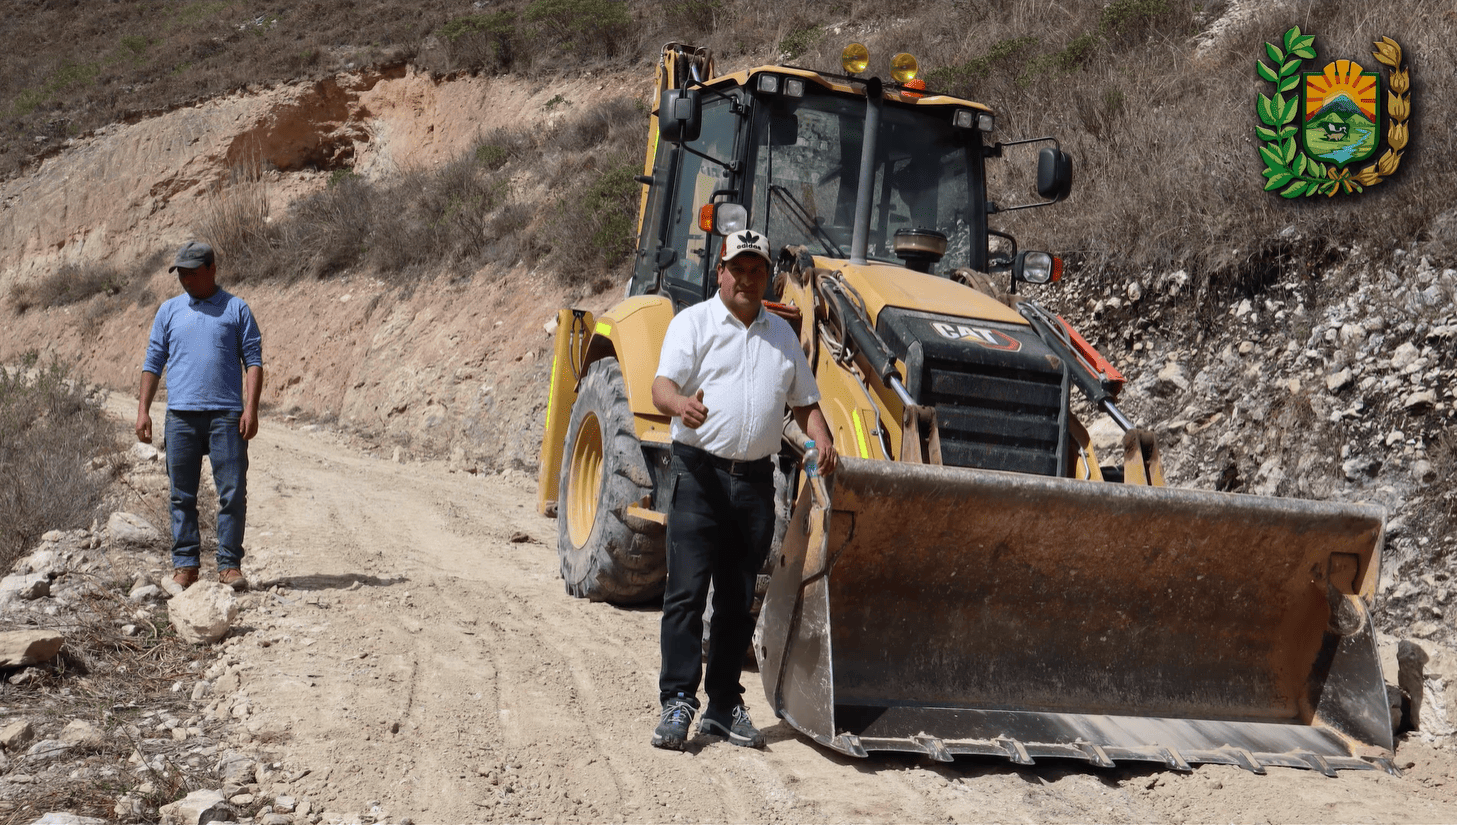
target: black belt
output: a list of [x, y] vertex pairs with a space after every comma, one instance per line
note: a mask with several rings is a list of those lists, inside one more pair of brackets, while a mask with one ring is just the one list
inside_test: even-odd
[[772, 456], [751, 460], [737, 460], [720, 457], [700, 448], [674, 441], [673, 450], [675, 454], [686, 457], [691, 457], [706, 461], [712, 466], [733, 476], [746, 476], [772, 472]]

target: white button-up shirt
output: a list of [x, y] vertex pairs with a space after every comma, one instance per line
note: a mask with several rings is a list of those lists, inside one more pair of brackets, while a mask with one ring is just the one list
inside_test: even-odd
[[656, 375], [673, 380], [688, 397], [704, 389], [703, 403], [709, 410], [706, 421], [696, 429], [686, 427], [678, 416], [672, 420], [672, 439], [724, 458], [736, 460], [755, 460], [778, 452], [785, 405], [799, 407], [817, 402], [820, 396], [811, 368], [791, 327], [785, 320], [761, 308], [756, 319], [747, 327], [733, 314], [718, 295], [677, 313], [666, 331]]

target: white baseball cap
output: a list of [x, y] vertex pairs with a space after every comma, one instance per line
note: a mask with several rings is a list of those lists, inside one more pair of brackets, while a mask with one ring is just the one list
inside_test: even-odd
[[753, 253], [759, 255], [768, 263], [772, 264], [769, 242], [765, 235], [749, 230], [732, 233], [725, 237], [721, 257], [722, 262], [726, 262], [743, 253]]

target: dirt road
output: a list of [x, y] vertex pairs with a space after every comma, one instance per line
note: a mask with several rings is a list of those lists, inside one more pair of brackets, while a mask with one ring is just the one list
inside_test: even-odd
[[1457, 763], [1452, 752], [1409, 741], [1396, 754], [1405, 776], [1347, 772], [1332, 780], [1314, 772], [1274, 769], [1262, 778], [1231, 767], [1203, 766], [1188, 774], [1125, 767], [1108, 771], [1058, 762], [1020, 769], [1003, 762], [961, 759], [949, 765], [887, 755], [856, 761], [816, 747], [769, 714], [755, 673], [745, 673], [749, 708], [769, 738], [763, 752], [698, 737], [689, 753], [660, 752], [646, 744], [656, 719], [657, 614], [567, 598], [556, 573], [555, 524], [534, 511], [535, 480], [519, 474], [481, 478], [437, 464], [401, 464], [363, 451], [340, 434], [267, 420], [252, 449], [248, 571], [261, 591], [248, 594], [213, 697], [240, 722], [239, 734], [280, 763], [264, 793], [289, 793], [341, 819], [374, 812], [389, 821], [723, 822], [1128, 822], [1249, 821], [1457, 822]]

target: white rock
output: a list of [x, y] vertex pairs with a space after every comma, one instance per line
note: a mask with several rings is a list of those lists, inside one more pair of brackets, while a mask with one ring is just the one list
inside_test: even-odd
[[46, 739], [33, 743], [26, 752], [26, 756], [35, 761], [46, 761], [66, 756], [74, 747], [72, 743], [59, 740]]
[[34, 728], [28, 720], [18, 720], [0, 729], [0, 746], [7, 751], [15, 751], [31, 742], [34, 738]]
[[58, 653], [65, 641], [65, 637], [52, 631], [30, 630], [28, 631], [11, 631], [0, 633], [0, 667], [12, 667], [33, 665], [49, 661]]
[[1348, 368], [1344, 368], [1339, 371], [1326, 377], [1325, 382], [1327, 389], [1331, 392], [1337, 392], [1349, 385], [1353, 379], [1352, 371]]
[[60, 734], [60, 739], [84, 750], [96, 750], [102, 748], [106, 743], [106, 735], [99, 727], [85, 720], [77, 719], [67, 724]]
[[29, 825], [107, 825], [107, 820], [81, 816], [66, 812], [49, 812], [40, 818], [34, 821]]
[[161, 588], [156, 585], [148, 583], [134, 588], [128, 595], [129, 600], [136, 602], [146, 601], [159, 598], [163, 592]]
[[1126, 289], [1126, 295], [1131, 302], [1138, 302], [1142, 296], [1142, 287], [1136, 280], [1129, 283]]
[[1365, 457], [1354, 457], [1342, 462], [1342, 472], [1348, 480], [1354, 481], [1363, 477], [1373, 477], [1379, 472], [1380, 464], [1373, 459]]
[[212, 788], [192, 792], [181, 800], [162, 807], [159, 812], [161, 825], [207, 825], [205, 823], [231, 821], [234, 812], [220, 793]]
[[1409, 412], [1424, 412], [1431, 409], [1437, 400], [1436, 392], [1430, 390], [1422, 390], [1408, 395], [1403, 403], [1405, 409]]
[[1401, 370], [1416, 361], [1420, 356], [1420, 350], [1410, 342], [1406, 342], [1399, 346], [1393, 354], [1392, 359], [1392, 368], [1395, 370]]
[[191, 644], [209, 644], [217, 641], [226, 635], [238, 612], [238, 604], [232, 589], [218, 582], [198, 582], [179, 595], [173, 597], [168, 604], [169, 617], [172, 625], [183, 640]]
[[258, 763], [252, 758], [234, 751], [229, 751], [219, 761], [218, 772], [225, 782], [231, 782], [241, 785], [254, 781]]
[[138, 797], [127, 794], [118, 798], [113, 808], [114, 813], [119, 821], [140, 821], [144, 811], [142, 800]]
[[112, 514], [108, 521], [107, 530], [112, 542], [116, 544], [146, 546], [162, 540], [162, 534], [152, 525], [140, 516], [119, 511]]
[[1188, 378], [1181, 365], [1176, 362], [1169, 362], [1158, 374], [1153, 389], [1156, 394], [1167, 396], [1177, 392], [1188, 391], [1190, 384]]
[[25, 557], [17, 561], [12, 568], [12, 573], [25, 573], [42, 574], [51, 578], [65, 571], [65, 563], [60, 553], [54, 547], [42, 547]]
[[50, 595], [50, 581], [47, 575], [35, 573], [27, 574], [13, 574], [0, 579], [0, 601], [7, 601], [16, 599], [25, 600], [33, 600]]
[[137, 442], [132, 445], [129, 451], [130, 456], [138, 462], [143, 463], [152, 462], [157, 460], [159, 453], [158, 449], [151, 444]]

